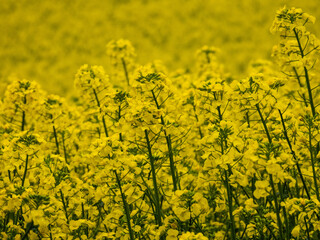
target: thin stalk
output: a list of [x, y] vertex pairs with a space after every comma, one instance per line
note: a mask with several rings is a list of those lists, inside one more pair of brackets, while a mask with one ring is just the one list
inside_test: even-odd
[[230, 186], [229, 181], [227, 170], [225, 170], [225, 178], [227, 190], [228, 202], [229, 215], [231, 223], [231, 234], [232, 240], [236, 240], [235, 222], [234, 220], [233, 213], [232, 195], [232, 191]]
[[[196, 113], [196, 108], [194, 104], [192, 104], [195, 115], [196, 121], [199, 122], [199, 119], [197, 114]], [[201, 140], [203, 138], [203, 134], [200, 126], [199, 125], [198, 129], [200, 137]]]
[[[118, 123], [120, 121], [121, 117], [121, 103], [118, 107]], [[119, 141], [121, 141], [122, 143], [123, 139], [121, 131], [119, 134]]]
[[[221, 153], [223, 156], [224, 152], [224, 148], [223, 141], [224, 141], [222, 135], [221, 128], [220, 130], [220, 139], [221, 137], [220, 142]], [[222, 120], [222, 116], [220, 108], [220, 106], [217, 107], [217, 109], [220, 123]]]
[[65, 214], [66, 219], [68, 224], [69, 224], [69, 218], [67, 210], [67, 205], [64, 198], [64, 195], [61, 189], [60, 190], [60, 195], [62, 202]]
[[62, 140], [64, 155], [65, 161], [68, 165], [68, 161], [67, 157], [68, 157], [66, 148], [65, 144], [65, 140], [64, 133], [62, 135]]
[[176, 191], [178, 189], [177, 185], [178, 187], [176, 176], [176, 172], [173, 156], [173, 154], [171, 142], [171, 135], [167, 135], [169, 136], [166, 136], [166, 140], [168, 148], [170, 163], [170, 168], [172, 175], [173, 186], [173, 190]]
[[241, 235], [240, 239], [244, 239], [243, 238], [246, 232], [247, 228], [248, 225], [246, 224], [244, 229]]
[[319, 195], [318, 185], [317, 180], [316, 172], [315, 168], [314, 157], [312, 144], [311, 140], [312, 142], [311, 135], [311, 130], [309, 126], [309, 149], [311, 161], [312, 169], [313, 173], [313, 177], [315, 188], [316, 195], [318, 200], [320, 200]]
[[130, 212], [128, 203], [127, 203], [125, 194], [123, 192], [121, 185], [120, 179], [118, 175], [116, 170], [114, 170], [114, 175], [115, 173], [117, 183], [119, 188], [122, 200], [123, 203], [126, 216], [128, 228], [129, 230], [130, 239], [133, 240], [135, 239], [133, 230], [131, 226], [130, 217]]
[[125, 61], [124, 58], [121, 58], [121, 60], [123, 67], [127, 83], [128, 86], [130, 86], [129, 77], [127, 69], [127, 66]]
[[18, 209], [16, 215], [14, 212], [13, 215], [13, 221], [14, 225], [17, 225], [20, 217], [21, 216], [23, 215], [22, 206], [20, 205], [19, 211]]
[[21, 131], [24, 131], [25, 125], [25, 111], [23, 111], [22, 114], [22, 120]]
[[272, 174], [269, 174], [269, 178], [272, 189], [273, 194], [274, 198], [275, 207], [276, 211], [277, 223], [278, 225], [280, 238], [278, 239], [282, 240], [283, 239], [283, 235], [282, 222], [280, 216], [280, 210], [277, 197], [275, 188], [273, 180]]
[[[289, 227], [289, 223], [287, 213], [285, 206], [282, 206], [282, 209], [284, 217], [286, 229], [286, 239], [289, 240], [290, 240], [290, 235], [291, 231], [288, 229], [290, 229]], [[283, 203], [284, 199], [283, 195], [284, 193], [284, 188], [282, 187], [280, 182], [278, 183], [278, 187], [280, 194], [280, 199]]]
[[102, 120], [105, 134], [106, 137], [110, 136], [108, 134], [107, 126], [106, 125], [105, 118], [106, 117], [102, 116]]
[[[295, 67], [293, 67], [293, 70], [295, 74], [298, 81], [300, 87], [302, 88], [303, 86], [301, 82], [300, 77]], [[302, 95], [302, 97], [304, 101], [305, 106], [307, 107], [308, 105], [305, 94], [304, 92]]]
[[29, 222], [27, 225], [27, 227], [24, 234], [21, 239], [22, 240], [28, 239], [28, 235], [31, 230], [34, 226], [34, 224], [32, 220], [30, 224]]
[[[309, 74], [308, 70], [306, 66], [304, 66], [304, 70], [306, 83], [309, 97], [310, 105], [313, 117], [315, 117], [317, 113], [316, 112], [316, 111], [313, 99], [312, 90], [310, 81]], [[307, 45], [306, 44], [305, 48], [303, 49], [301, 44], [299, 36], [296, 29], [294, 28], [293, 30], [297, 41], [300, 52], [301, 58], [303, 58], [307, 55], [305, 53], [304, 55], [304, 50], [305, 49]], [[320, 150], [320, 144], [318, 141], [316, 149], [316, 155]], [[318, 199], [319, 201], [319, 197], [317, 195]]]
[[247, 110], [246, 115], [246, 119], [248, 127], [249, 129], [250, 127], [250, 122], [249, 113]]
[[[300, 198], [300, 189], [298, 183], [298, 181], [295, 182], [296, 196], [298, 198]], [[297, 179], [297, 175], [296, 171], [292, 172], [294, 173], [294, 178]]]
[[[278, 201], [276, 191], [273, 180], [273, 178], [272, 174], [269, 174], [269, 178], [270, 184], [272, 188], [273, 198], [275, 206], [277, 219], [277, 223], [279, 230], [279, 239], [282, 240], [283, 240], [282, 223], [280, 216], [280, 210]], [[266, 123], [265, 119], [264, 119], [259, 106], [260, 105], [256, 104], [257, 112], [258, 110], [259, 115], [264, 127], [268, 140], [271, 145], [272, 141], [272, 140], [268, 129]]]
[[9, 217], [10, 212], [7, 212], [5, 216], [5, 218], [3, 224], [3, 232], [6, 232], [7, 228], [7, 224], [9, 223], [10, 215]]
[[28, 165], [29, 155], [26, 155], [25, 166], [24, 172], [22, 180], [22, 188], [24, 185], [27, 173], [28, 167]]
[[152, 154], [152, 151], [150, 141], [149, 139], [147, 130], [145, 130], [145, 136], [147, 144], [148, 151], [151, 168], [153, 184], [154, 186], [155, 205], [157, 216], [157, 223], [159, 226], [162, 225], [161, 215], [160, 202], [159, 194], [159, 190], [157, 182], [156, 173], [154, 163], [154, 158]]
[[[317, 115], [316, 114], [315, 108], [313, 100], [312, 91], [310, 82], [309, 75], [307, 68], [304, 66], [305, 77], [307, 86], [308, 93], [309, 97], [310, 105], [313, 116]], [[295, 35], [298, 45], [300, 52], [301, 57], [304, 58], [305, 55], [301, 45], [300, 39], [297, 32], [295, 28], [293, 28], [293, 31]]]
[[267, 136], [269, 143], [272, 143], [272, 140], [267, 127], [266, 122], [262, 115], [259, 105], [260, 104], [256, 104], [256, 107], [260, 117], [262, 121], [263, 126], [265, 130], [265, 132]]
[[307, 236], [308, 238], [306, 239], [311, 239], [310, 236], [309, 232], [309, 228], [306, 220], [306, 215], [304, 218], [304, 224], [305, 222]]
[[297, 159], [294, 151], [293, 150], [292, 145], [290, 141], [288, 136], [287, 131], [283, 117], [283, 116], [280, 110], [278, 110], [278, 111], [280, 115], [281, 120], [283, 129], [283, 132], [289, 147], [292, 155], [293, 155], [294, 161], [295, 159], [297, 169], [302, 182], [308, 198], [310, 200], [311, 198], [305, 181]]
[[[164, 128], [163, 131], [163, 132], [165, 136], [167, 145], [169, 158], [170, 164], [170, 168], [173, 184], [173, 189], [175, 192], [178, 188], [178, 184], [179, 180], [178, 181], [178, 176], [174, 161], [172, 147], [171, 138], [170, 134], [169, 136]], [[153, 90], [151, 90], [152, 95], [156, 105], [157, 109], [160, 109], [160, 106], [155, 95]], [[162, 115], [160, 116], [161, 120], [161, 124], [164, 126], [165, 126], [165, 122], [163, 117]]]
[[209, 54], [210, 53], [206, 52], [206, 59], [208, 64], [210, 64], [211, 60], [210, 59]]
[[[229, 215], [231, 223], [231, 236], [232, 240], [236, 240], [235, 222], [234, 219], [233, 212], [232, 193], [232, 189], [229, 183], [229, 178], [227, 170], [224, 170], [225, 176], [225, 181], [227, 190], [228, 204]], [[223, 138], [221, 132], [220, 134], [221, 140], [220, 144], [221, 150], [221, 155], [225, 154], [224, 153], [224, 143]], [[221, 123], [222, 119], [222, 115], [221, 110], [219, 105], [217, 108], [219, 120]], [[227, 167], [229, 167], [229, 171], [231, 171], [230, 166]]]
[[49, 233], [50, 240], [53, 240], [53, 236], [51, 230], [51, 225], [50, 224], [48, 225]]
[[[95, 89], [93, 89], [93, 91], [97, 104], [97, 106], [99, 107], [100, 113], [101, 111], [101, 105], [97, 94]], [[104, 116], [102, 116], [102, 119], [104, 130], [106, 137], [108, 137], [108, 133], [106, 124]]]
[[85, 214], [84, 205], [82, 201], [81, 206], [81, 216], [84, 220], [85, 218]]
[[60, 154], [59, 148], [59, 144], [56, 130], [55, 126], [53, 124], [53, 130], [55, 141], [56, 146], [57, 150], [57, 154]]
[[148, 198], [150, 203], [150, 205], [152, 209], [153, 215], [155, 219], [155, 222], [159, 221], [157, 219], [157, 211], [154, 206], [156, 205], [155, 203], [154, 196], [152, 191], [144, 179], [142, 175], [140, 175], [141, 178], [147, 189], [146, 188], [145, 194]]
[[[22, 111], [22, 120], [21, 127], [21, 131], [24, 131], [25, 127], [25, 111]], [[26, 106], [27, 100], [26, 99], [26, 95], [24, 95], [23, 102]]]
[[311, 110], [314, 117], [316, 114], [315, 108], [313, 100], [312, 92], [309, 76], [308, 71], [306, 67], [304, 67], [306, 81], [308, 92], [310, 102]]

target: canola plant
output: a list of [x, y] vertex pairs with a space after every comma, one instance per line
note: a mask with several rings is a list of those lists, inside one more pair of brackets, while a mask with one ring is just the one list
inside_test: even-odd
[[137, 55], [131, 41], [123, 39], [109, 41], [103, 53], [109, 58], [111, 71], [106, 71], [102, 65], [85, 64], [80, 67], [75, 75], [74, 84], [77, 94], [69, 100], [43, 90], [37, 82], [23, 79], [14, 79], [7, 87], [0, 105], [0, 233], [1, 239], [179, 239], [183, 240], [232, 239], [320, 239], [320, 221], [319, 164], [320, 158], [319, 69], [318, 65], [320, 42], [316, 35], [310, 30], [317, 19], [300, 9], [283, 7], [277, 11], [270, 30], [279, 39], [272, 51], [272, 61], [258, 60], [251, 63], [246, 77], [234, 78], [218, 60], [220, 49], [210, 46], [204, 46], [197, 51], [193, 70], [169, 70], [157, 60], [143, 65], [137, 63]]

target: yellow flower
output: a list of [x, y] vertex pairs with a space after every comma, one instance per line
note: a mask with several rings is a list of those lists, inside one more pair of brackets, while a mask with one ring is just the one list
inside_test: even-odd
[[181, 221], [185, 221], [189, 220], [191, 216], [190, 215], [190, 211], [187, 209], [180, 207], [173, 207], [173, 210], [174, 212]]
[[255, 184], [256, 188], [253, 194], [254, 194], [254, 196], [258, 199], [262, 197], [265, 197], [269, 195], [269, 190], [270, 192], [271, 188], [269, 185], [269, 182], [265, 180], [261, 181], [257, 180]]
[[179, 239], [177, 237], [179, 233], [179, 231], [175, 229], [169, 229], [167, 232], [166, 240], [175, 240]]
[[300, 233], [300, 226], [298, 225], [296, 226], [295, 226], [291, 232], [292, 236], [296, 238], [299, 237]]
[[107, 54], [112, 60], [113, 64], [116, 64], [121, 63], [121, 60], [130, 61], [131, 61], [134, 56], [135, 58], [135, 50], [130, 41], [128, 40], [123, 39], [116, 40], [114, 40], [110, 41], [107, 45]]

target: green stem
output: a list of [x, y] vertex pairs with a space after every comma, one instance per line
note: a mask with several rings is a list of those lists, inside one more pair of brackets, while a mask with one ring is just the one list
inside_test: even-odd
[[313, 173], [313, 177], [315, 188], [316, 195], [318, 200], [320, 200], [319, 195], [318, 185], [317, 180], [316, 172], [315, 168], [314, 157], [312, 144], [311, 140], [312, 142], [311, 135], [311, 130], [309, 126], [309, 149], [311, 160], [312, 169]]
[[105, 134], [106, 137], [110, 136], [108, 134], [108, 132], [105, 120], [104, 116], [102, 116], [102, 120]]
[[154, 187], [155, 199], [155, 204], [157, 219], [157, 223], [159, 226], [162, 225], [161, 215], [160, 202], [159, 194], [159, 190], [156, 177], [156, 173], [154, 163], [154, 159], [152, 154], [151, 145], [149, 139], [147, 130], [145, 130], [145, 136], [147, 144], [148, 151], [151, 168], [153, 183]]
[[272, 189], [274, 202], [275, 204], [276, 213], [277, 221], [277, 225], [278, 225], [280, 238], [278, 239], [283, 240], [283, 235], [282, 222], [280, 216], [280, 210], [277, 197], [275, 188], [272, 175], [270, 174], [269, 173], [269, 178]]
[[59, 147], [59, 142], [58, 141], [56, 129], [54, 125], [53, 126], [53, 130], [55, 141], [56, 146], [57, 150], [57, 154], [60, 154]]
[[[25, 127], [25, 111], [22, 111], [22, 120], [21, 127], [21, 131], [24, 131]], [[26, 95], [24, 95], [23, 102], [23, 103], [25, 106], [27, 102]]]
[[204, 53], [206, 54], [206, 59], [208, 64], [210, 64], [211, 60], [210, 61], [209, 53], [208, 52]]
[[[307, 68], [304, 66], [305, 77], [307, 86], [307, 88], [310, 102], [311, 110], [314, 117], [316, 114], [315, 108], [313, 100], [312, 91], [309, 76]], [[301, 58], [305, 58], [303, 57], [305, 56], [301, 45], [300, 39], [297, 32], [295, 28], [293, 28], [293, 31], [295, 35], [298, 45], [300, 52]]]
[[28, 235], [31, 230], [32, 229], [34, 225], [33, 221], [31, 221], [31, 222], [27, 224], [27, 227], [24, 234], [21, 239], [22, 240], [28, 239]]
[[306, 67], [304, 67], [306, 81], [308, 92], [310, 102], [311, 110], [314, 117], [316, 114], [315, 108], [313, 100], [312, 92], [309, 76], [308, 71]]
[[304, 222], [306, 227], [307, 239], [311, 239], [310, 236], [309, 232], [309, 228], [306, 220], [306, 215], [304, 218]]
[[23, 111], [22, 114], [22, 120], [21, 131], [24, 131], [25, 125], [25, 111]]
[[[164, 128], [163, 130], [166, 140], [168, 151], [169, 158], [170, 164], [170, 168], [173, 184], [173, 189], [175, 192], [178, 188], [178, 181], [179, 183], [178, 177], [177, 170], [175, 166], [173, 155], [171, 139], [171, 136], [167, 134], [166, 130]], [[153, 90], [151, 90], [152, 95], [156, 105], [157, 109], [160, 109], [160, 106], [155, 95]], [[164, 126], [165, 126], [165, 122], [163, 117], [162, 115], [160, 116], [161, 120], [161, 124]]]
[[178, 187], [176, 176], [176, 170], [173, 157], [173, 154], [171, 142], [171, 135], [167, 135], [169, 136], [166, 136], [166, 140], [169, 154], [170, 166], [171, 173], [172, 177], [173, 185], [173, 189], [175, 192], [178, 188], [177, 185]]
[[250, 122], [249, 113], [247, 110], [246, 115], [246, 119], [248, 127], [249, 129], [250, 127]]
[[121, 60], [123, 67], [127, 83], [128, 86], [130, 86], [128, 73], [127, 68], [126, 62], [125, 62], [124, 58], [121, 58]]
[[[274, 204], [275, 204], [276, 213], [277, 219], [277, 223], [279, 230], [280, 240], [283, 240], [282, 226], [282, 222], [280, 216], [280, 210], [279, 206], [276, 192], [273, 180], [273, 178], [272, 174], [269, 174], [269, 178], [270, 184], [272, 188]], [[265, 119], [264, 119], [259, 106], [260, 105], [256, 104], [257, 112], [258, 110], [259, 115], [264, 127], [268, 140], [271, 145], [272, 141], [272, 140], [268, 129], [266, 123]]]
[[[196, 108], [195, 104], [192, 104], [195, 115], [196, 121], [199, 122], [199, 119], [197, 114], [196, 113]], [[203, 134], [200, 126], [199, 125], [198, 129], [200, 137], [201, 140], [203, 138]]]
[[68, 224], [69, 224], [69, 219], [67, 209], [67, 205], [64, 198], [64, 195], [61, 189], [60, 190], [60, 194], [64, 210], [66, 219]]
[[232, 194], [231, 188], [232, 187], [230, 187], [228, 175], [227, 170], [225, 170], [225, 178], [227, 190], [228, 202], [229, 215], [231, 223], [231, 234], [232, 240], [236, 240], [236, 236], [235, 225], [233, 214]]
[[131, 226], [130, 217], [130, 212], [128, 203], [127, 203], [125, 194], [123, 192], [121, 185], [120, 179], [118, 175], [116, 170], [114, 170], [114, 171], [116, 178], [116, 179], [120, 192], [123, 203], [126, 216], [128, 228], [129, 230], [130, 239], [133, 240], [135, 239], [133, 230]]
[[53, 236], [51, 230], [51, 225], [50, 224], [48, 225], [49, 233], [50, 240], [53, 240]]
[[[93, 91], [97, 104], [98, 107], [101, 113], [101, 105], [97, 94], [95, 89], [93, 89]], [[102, 116], [102, 119], [104, 130], [106, 137], [108, 137], [108, 133], [106, 124], [104, 116]]]
[[287, 131], [283, 117], [283, 116], [280, 110], [278, 110], [278, 111], [280, 115], [281, 120], [283, 129], [283, 132], [289, 147], [292, 155], [295, 160], [297, 169], [301, 180], [302, 182], [307, 195], [308, 199], [311, 199], [306, 183], [302, 174], [302, 172], [299, 165], [298, 160], [297, 160], [295, 152], [294, 152], [290, 141], [288, 136]]
[[28, 167], [28, 165], [29, 155], [26, 155], [25, 166], [24, 172], [22, 180], [22, 188], [24, 185], [27, 173]]
[[[303, 86], [301, 82], [300, 77], [295, 67], [293, 67], [293, 70], [295, 74], [298, 81], [300, 87], [302, 88]], [[307, 107], [308, 106], [305, 94], [304, 92], [302, 95], [302, 97], [304, 101], [305, 106]]]
[[[224, 170], [225, 176], [225, 181], [227, 190], [228, 204], [229, 215], [231, 223], [231, 234], [232, 240], [235, 240], [236, 238], [235, 223], [233, 215], [233, 211], [232, 194], [232, 189], [229, 183], [229, 178], [227, 170]], [[225, 154], [224, 153], [224, 140], [220, 129], [220, 133], [221, 141], [220, 139], [221, 155]], [[221, 122], [223, 117], [221, 111], [220, 106], [217, 107], [217, 108], [219, 120]], [[228, 166], [230, 173], [231, 171], [230, 166]]]
[[304, 57], [304, 53], [301, 45], [300, 39], [297, 32], [295, 28], [293, 28], [293, 31], [295, 35], [298, 45], [302, 59]]
[[267, 127], [265, 119], [263, 117], [258, 103], [257, 102], [256, 107], [262, 122], [263, 126], [265, 130], [265, 132], [267, 136], [269, 143], [272, 143], [272, 140]]
[[[120, 105], [118, 107], [118, 120], [117, 121], [119, 122], [122, 116], [121, 115], [121, 102]], [[123, 142], [121, 141], [123, 141], [123, 137], [121, 131], [119, 134], [119, 141]]]
[[[287, 212], [285, 206], [282, 206], [282, 209], [284, 217], [286, 229], [286, 239], [289, 240], [290, 240], [290, 233], [291, 233], [289, 225], [288, 217]], [[284, 186], [283, 188], [280, 182], [278, 183], [278, 187], [280, 194], [280, 199], [283, 203], [284, 201], [285, 200], [283, 196], [284, 194]]]
[[[220, 139], [221, 137], [220, 141], [221, 153], [223, 156], [224, 152], [224, 144], [223, 146], [225, 139], [224, 140], [223, 135], [221, 129], [220, 130]], [[220, 106], [217, 107], [217, 108], [219, 120], [221, 123], [222, 119], [222, 116]]]
[[69, 164], [68, 161], [68, 157], [66, 148], [65, 143], [65, 136], [63, 132], [62, 136], [62, 140], [64, 155], [65, 161], [68, 165]]

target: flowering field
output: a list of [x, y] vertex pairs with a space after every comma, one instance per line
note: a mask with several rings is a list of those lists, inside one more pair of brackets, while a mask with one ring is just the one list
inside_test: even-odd
[[[246, 70], [250, 61], [257, 58], [270, 59], [270, 48], [277, 43], [278, 38], [271, 35], [269, 31], [276, 10], [285, 5], [301, 8], [318, 18], [320, 15], [319, 0], [162, 0], [40, 0], [0, 0], [0, 96], [3, 96], [4, 88], [11, 78], [23, 78], [35, 80], [48, 92], [68, 97], [74, 94], [73, 89], [73, 79], [76, 71], [82, 64], [101, 65], [109, 75], [113, 70], [105, 53], [105, 45], [110, 41], [116, 39], [128, 39], [136, 49], [137, 55], [136, 61], [141, 64], [145, 64], [159, 58], [171, 72], [178, 68], [186, 68], [193, 70], [195, 59], [194, 53], [204, 45], [220, 47], [219, 61], [225, 65], [226, 71], [231, 72], [233, 76], [242, 78], [247, 76]], [[320, 28], [310, 24], [310, 31], [319, 36]]]
[[272, 61], [258, 60], [250, 63], [248, 76], [237, 79], [231, 76], [217, 58], [220, 50], [214, 47], [205, 46], [198, 50], [193, 71], [182, 70], [171, 71], [158, 61], [143, 65], [137, 63], [135, 50], [130, 41], [122, 39], [110, 41], [107, 45], [106, 54], [112, 66], [111, 75], [101, 66], [86, 64], [80, 67], [75, 76], [74, 83], [77, 93], [71, 100], [45, 92], [36, 81], [14, 80], [7, 86], [0, 107], [0, 239], [130, 239], [204, 240], [209, 239], [225, 240], [248, 239], [320, 239], [320, 165], [320, 116], [319, 112], [320, 96], [319, 50], [320, 42], [311, 30], [316, 18], [298, 8], [283, 7], [276, 12], [270, 31], [279, 39], [272, 51]]

